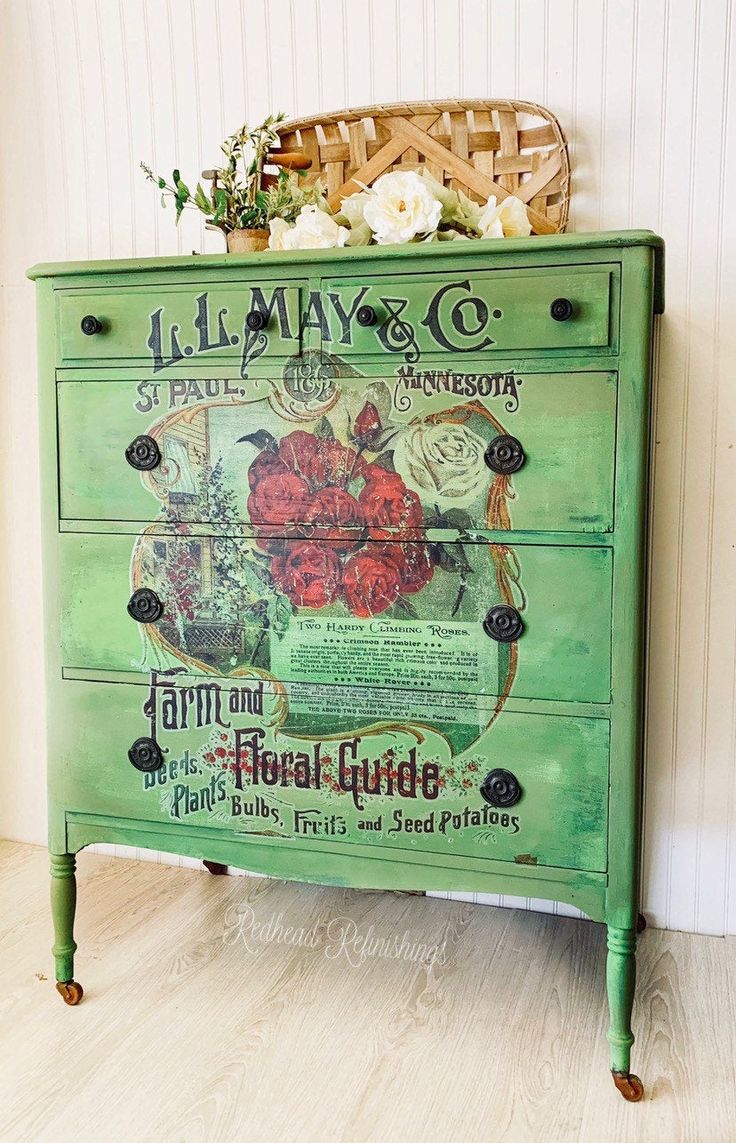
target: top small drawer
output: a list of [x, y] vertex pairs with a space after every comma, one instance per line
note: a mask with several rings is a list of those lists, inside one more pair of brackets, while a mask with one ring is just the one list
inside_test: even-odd
[[588, 350], [606, 347], [615, 340], [612, 279], [615, 267], [572, 266], [446, 274], [399, 275], [359, 279], [353, 276], [323, 281], [323, 295], [329, 302], [324, 311], [341, 319], [328, 321], [330, 342], [323, 331], [323, 348], [333, 354], [369, 358], [396, 356], [399, 361], [416, 362], [421, 358], [465, 354], [485, 357], [510, 351]]
[[243, 375], [247, 375], [247, 367], [260, 359], [286, 358], [301, 352], [300, 284], [273, 282], [234, 284], [192, 285], [176, 287], [132, 286], [92, 290], [62, 290], [57, 296], [58, 361], [62, 364], [82, 363], [87, 360], [144, 360], [152, 365], [153, 373], [184, 363], [239, 359], [244, 363]]

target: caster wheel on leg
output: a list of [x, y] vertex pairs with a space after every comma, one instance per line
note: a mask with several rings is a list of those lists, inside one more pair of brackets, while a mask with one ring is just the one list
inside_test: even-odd
[[647, 927], [647, 923], [646, 918], [643, 914], [639, 913], [637, 917], [635, 928], [637, 934], [640, 934], [645, 931]]
[[228, 866], [224, 864], [210, 861], [208, 860], [203, 860], [204, 867], [213, 875], [227, 875]]
[[73, 980], [66, 982], [57, 982], [56, 988], [66, 1004], [70, 1006], [75, 1006], [80, 1003], [83, 997], [83, 987], [77, 982]]
[[612, 1071], [613, 1080], [617, 1089], [626, 1100], [630, 1102], [637, 1102], [641, 1100], [644, 1092], [643, 1085], [639, 1077], [631, 1073], [616, 1072]]

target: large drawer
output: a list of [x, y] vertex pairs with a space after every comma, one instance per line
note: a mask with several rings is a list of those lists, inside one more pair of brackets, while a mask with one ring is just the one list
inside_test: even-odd
[[[159, 532], [142, 534], [61, 534], [61, 656], [64, 667], [102, 672], [175, 668], [235, 675], [254, 666], [281, 680], [555, 700], [597, 703], [610, 702], [612, 555], [611, 549], [462, 543], [433, 543], [340, 539], [314, 541], [222, 539]], [[135, 590], [138, 602], [132, 619], [127, 606]]]
[[[333, 504], [348, 527], [401, 525], [410, 528], [604, 532], [612, 529], [617, 388], [616, 375], [611, 372], [471, 374], [434, 372], [367, 384], [364, 378], [313, 378], [311, 388], [300, 393], [295, 376], [235, 383], [225, 379], [64, 380], [57, 384], [60, 462], [60, 508], [62, 520], [154, 521], [158, 516], [190, 522], [274, 524], [324, 518], [324, 486], [337, 487], [349, 494]], [[159, 462], [139, 473], [125, 460], [126, 448], [142, 434], [149, 436]], [[403, 489], [407, 500], [377, 494], [392, 483]], [[516, 453], [504, 461], [499, 444], [514, 437]]]
[[[202, 365], [240, 357], [245, 376], [249, 365], [260, 359], [284, 358], [301, 352], [301, 284], [260, 281], [256, 283], [197, 285], [133, 286], [57, 291], [58, 362], [63, 365], [99, 360], [146, 360], [154, 375], [196, 361]], [[250, 328], [248, 319], [251, 314], [259, 314], [263, 327]]]
[[[482, 736], [457, 749], [444, 728], [410, 719], [376, 720], [336, 732], [326, 725], [331, 699], [320, 690], [305, 720], [307, 731], [283, 725], [286, 695], [274, 693], [251, 679], [229, 684], [173, 678], [137, 686], [68, 681], [62, 684], [66, 718], [53, 728], [60, 800], [70, 813], [234, 831], [257, 842], [328, 845], [418, 851], [439, 860], [450, 855], [488, 858], [527, 865], [606, 871], [609, 755], [608, 720], [503, 712]], [[143, 738], [157, 743], [164, 765], [145, 774], [132, 766], [127, 751]], [[477, 718], [477, 711], [455, 702], [455, 720]], [[489, 804], [480, 792], [483, 785], [500, 804]]]
[[[610, 345], [618, 324], [613, 308], [612, 267], [572, 267], [568, 266], [446, 274], [421, 274], [369, 277], [346, 276], [323, 281], [323, 293], [330, 303], [326, 307], [322, 342], [324, 351], [349, 358], [394, 357], [397, 366], [444, 354], [456, 369], [462, 356], [486, 357], [514, 351], [596, 350]], [[339, 315], [352, 315], [349, 324]]]

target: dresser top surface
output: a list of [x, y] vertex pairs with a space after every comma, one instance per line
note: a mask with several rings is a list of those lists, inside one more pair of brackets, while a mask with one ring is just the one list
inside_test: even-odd
[[39, 263], [28, 270], [28, 277], [32, 279], [143, 273], [197, 269], [208, 270], [227, 268], [229, 272], [251, 268], [261, 274], [269, 267], [282, 267], [286, 264], [308, 268], [314, 264], [329, 263], [334, 267], [344, 261], [346, 270], [353, 265], [386, 264], [390, 267], [398, 259], [429, 267], [435, 259], [451, 256], [453, 261], [472, 263], [481, 257], [486, 265], [500, 264], [510, 255], [529, 254], [551, 256], [589, 251], [595, 257], [632, 247], [651, 247], [655, 253], [654, 292], [655, 313], [664, 310], [664, 241], [652, 231], [646, 229], [604, 232], [567, 234], [445, 243], [424, 243], [279, 252], [269, 250], [251, 254], [198, 254], [83, 262]]

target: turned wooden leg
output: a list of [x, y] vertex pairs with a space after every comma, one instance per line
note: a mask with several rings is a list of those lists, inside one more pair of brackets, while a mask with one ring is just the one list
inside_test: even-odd
[[55, 960], [55, 972], [57, 983], [57, 989], [67, 1005], [76, 1005], [81, 1001], [83, 994], [82, 988], [73, 978], [73, 966], [74, 956], [77, 946], [73, 937], [73, 930], [76, 902], [76, 880], [75, 876], [76, 860], [73, 854], [51, 854], [51, 905], [55, 939], [52, 950]]
[[636, 934], [634, 929], [624, 929], [608, 926], [607, 986], [610, 1020], [607, 1037], [610, 1045], [611, 1072], [616, 1086], [627, 1101], [639, 1101], [643, 1094], [643, 1087], [639, 1078], [630, 1072], [630, 1050], [634, 1040], [631, 1028], [631, 1016], [634, 996], [636, 971], [635, 964]]

